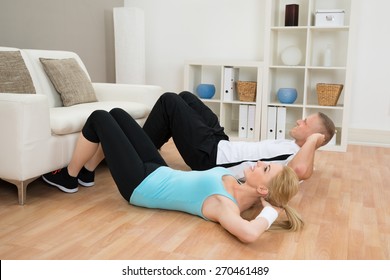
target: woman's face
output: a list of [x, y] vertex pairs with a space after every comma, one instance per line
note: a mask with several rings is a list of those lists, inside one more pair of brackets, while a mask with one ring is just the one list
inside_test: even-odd
[[280, 172], [282, 171], [283, 167], [281, 164], [269, 163], [265, 163], [261, 161], [258, 161], [257, 164], [251, 167], [247, 168], [244, 172], [244, 173], [246, 179], [246, 183], [247, 183], [255, 187], [262, 186], [268, 186], [270, 181], [274, 177]]

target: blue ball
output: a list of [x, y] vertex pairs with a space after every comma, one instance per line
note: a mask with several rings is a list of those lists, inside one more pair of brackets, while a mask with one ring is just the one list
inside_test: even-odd
[[294, 88], [280, 88], [277, 93], [277, 96], [280, 102], [286, 104], [291, 104], [295, 102], [297, 98], [297, 90]]
[[216, 92], [215, 86], [212, 84], [199, 84], [196, 89], [197, 93], [200, 98], [209, 99], [211, 99], [215, 94], [215, 90]]

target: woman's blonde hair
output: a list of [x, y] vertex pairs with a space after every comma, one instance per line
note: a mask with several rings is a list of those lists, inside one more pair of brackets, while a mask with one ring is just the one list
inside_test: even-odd
[[[268, 230], [270, 231], [297, 231], [302, 229], [304, 224], [302, 220], [296, 210], [288, 205], [288, 202], [297, 194], [299, 187], [299, 180], [295, 172], [288, 166], [284, 166], [282, 171], [277, 174], [274, 178], [272, 178], [268, 186], [268, 194], [266, 199], [272, 206], [283, 208], [285, 212], [287, 217], [287, 221], [275, 221]], [[258, 215], [259, 211], [262, 207], [260, 200], [250, 209], [241, 214], [243, 218], [249, 220], [253, 219]]]
[[277, 174], [270, 182], [268, 186], [268, 195], [266, 199], [271, 205], [278, 207], [283, 208], [287, 216], [287, 220], [283, 221], [277, 221], [271, 225], [270, 230], [271, 231], [287, 230], [288, 231], [297, 231], [302, 229], [304, 224], [300, 216], [295, 209], [289, 206], [288, 203], [298, 192], [299, 188], [299, 181], [298, 177], [294, 171], [288, 166], [284, 166], [282, 171]]

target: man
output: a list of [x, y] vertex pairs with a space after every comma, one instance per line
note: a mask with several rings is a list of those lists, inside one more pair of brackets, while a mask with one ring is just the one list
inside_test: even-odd
[[224, 128], [220, 126], [217, 116], [198, 98], [190, 92], [184, 92], [177, 94], [168, 92], [163, 94], [157, 101], [143, 127], [144, 131], [148, 134], [158, 150], [172, 137], [179, 152], [188, 166], [194, 170], [203, 170], [218, 166], [228, 167], [238, 179], [243, 178], [243, 169], [249, 165], [254, 165], [258, 160], [286, 164], [293, 168], [301, 180], [309, 178], [313, 173], [314, 156], [316, 149], [326, 144], [334, 135], [335, 127], [331, 119], [322, 113], [310, 115], [304, 120], [298, 120], [296, 126], [289, 133], [293, 140], [266, 140], [258, 142], [230, 141], [228, 137], [224, 132]]
[[[143, 127], [144, 130], [148, 135], [158, 150], [172, 137], [179, 152], [186, 163], [192, 170], [203, 170], [218, 166], [228, 167], [237, 179], [244, 180], [243, 171], [246, 167], [255, 165], [258, 160], [284, 164], [291, 167], [302, 181], [308, 178], [312, 175], [314, 163], [314, 157], [316, 149], [326, 144], [333, 137], [335, 129], [333, 122], [325, 115], [321, 113], [310, 115], [304, 120], [297, 120], [297, 126], [290, 130], [290, 135], [294, 140], [265, 140], [257, 142], [235, 141], [229, 141], [229, 137], [224, 132], [224, 128], [220, 126], [217, 116], [198, 98], [190, 92], [183, 92], [179, 94], [167, 92], [161, 95], [154, 106]], [[94, 186], [94, 170], [104, 157], [101, 147], [93, 158], [85, 165], [78, 176], [79, 183], [83, 186]]]

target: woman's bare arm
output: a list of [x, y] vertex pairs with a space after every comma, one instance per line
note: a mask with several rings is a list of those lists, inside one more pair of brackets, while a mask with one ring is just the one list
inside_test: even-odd
[[[270, 226], [268, 221], [264, 218], [258, 216], [257, 218], [250, 221], [246, 220], [241, 217], [239, 209], [234, 202], [227, 198], [217, 198], [218, 202], [210, 204], [205, 207], [205, 215], [210, 219], [217, 222], [229, 232], [236, 237], [241, 241], [245, 243], [250, 243], [256, 241], [268, 228]], [[263, 200], [263, 206], [269, 206], [271, 205]]]

